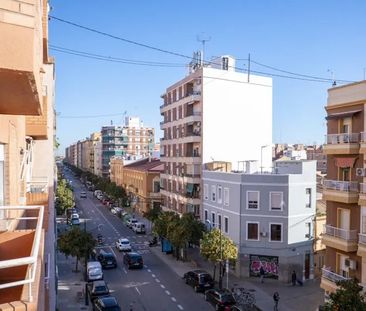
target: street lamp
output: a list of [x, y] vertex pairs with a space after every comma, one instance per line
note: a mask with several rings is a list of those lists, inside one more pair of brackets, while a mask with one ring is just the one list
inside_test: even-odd
[[[220, 254], [219, 271], [219, 289], [222, 289], [222, 263], [223, 257], [222, 259], [223, 254], [222, 253], [222, 238], [221, 223], [219, 223], [220, 237]], [[208, 230], [211, 230], [213, 226], [210, 220], [206, 219], [205, 222], [206, 222], [206, 226]]]
[[263, 171], [263, 149], [269, 146], [270, 145], [264, 145], [262, 146], [261, 147], [261, 168], [260, 166], [261, 170], [261, 175]]

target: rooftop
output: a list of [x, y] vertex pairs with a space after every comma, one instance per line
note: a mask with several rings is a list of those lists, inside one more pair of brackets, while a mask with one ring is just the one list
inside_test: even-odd
[[146, 158], [141, 160], [140, 160], [124, 166], [124, 168], [140, 171], [158, 172], [162, 172], [164, 169], [164, 164], [159, 161], [161, 160], [157, 159], [154, 159]]

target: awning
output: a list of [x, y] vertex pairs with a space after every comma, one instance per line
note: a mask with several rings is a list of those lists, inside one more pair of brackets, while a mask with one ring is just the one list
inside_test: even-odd
[[355, 110], [351, 111], [343, 112], [329, 114], [325, 119], [328, 120], [332, 119], [336, 119], [348, 117], [352, 116], [357, 113], [361, 112], [363, 110]]
[[335, 158], [336, 164], [337, 167], [344, 168], [352, 168], [354, 165], [357, 158], [358, 157], [343, 157], [341, 158]]

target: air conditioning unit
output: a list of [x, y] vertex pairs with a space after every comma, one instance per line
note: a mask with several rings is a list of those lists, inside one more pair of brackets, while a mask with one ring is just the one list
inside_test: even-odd
[[363, 168], [356, 168], [356, 176], [363, 177], [365, 176], [365, 169]]
[[356, 270], [357, 268], [357, 262], [354, 260], [352, 260], [348, 258], [346, 259], [345, 260], [345, 266], [349, 268], [349, 269]]

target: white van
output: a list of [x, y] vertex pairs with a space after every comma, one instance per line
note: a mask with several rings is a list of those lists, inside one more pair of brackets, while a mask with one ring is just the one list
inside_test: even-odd
[[94, 196], [97, 197], [98, 195], [102, 195], [102, 191], [100, 190], [95, 190], [94, 192]]
[[137, 222], [133, 224], [132, 227], [133, 231], [137, 233], [143, 233], [147, 232], [145, 230], [145, 224], [140, 222]]
[[87, 282], [104, 279], [103, 278], [103, 275], [101, 263], [98, 261], [91, 261], [87, 263], [86, 277], [87, 281]]

